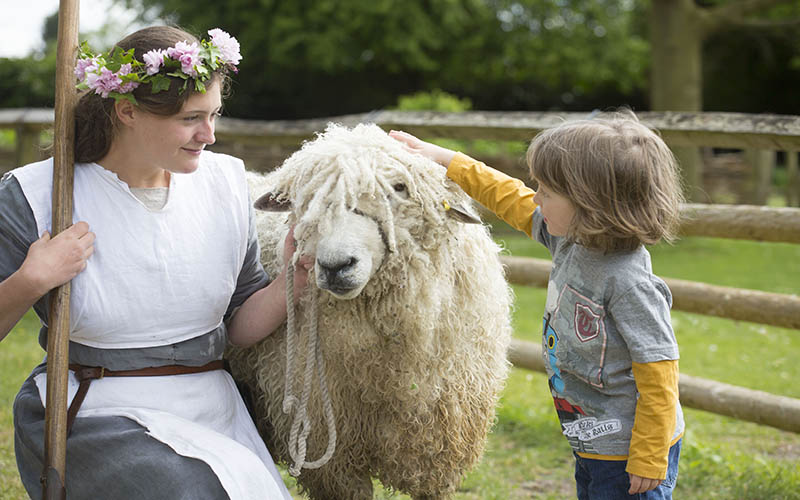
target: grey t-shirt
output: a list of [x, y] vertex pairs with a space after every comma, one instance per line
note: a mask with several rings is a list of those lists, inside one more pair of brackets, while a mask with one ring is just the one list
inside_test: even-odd
[[[129, 349], [99, 349], [70, 341], [69, 352], [70, 362], [93, 366], [103, 366], [111, 370], [124, 370], [178, 364], [199, 366], [211, 361], [221, 359], [227, 344], [227, 333], [224, 324], [209, 332], [202, 332], [198, 336], [172, 345]], [[5, 280], [19, 268], [25, 258], [29, 246], [38, 239], [34, 215], [18, 182], [12, 174], [5, 174], [0, 181], [0, 266], [0, 281]], [[247, 249], [245, 259], [237, 281], [236, 289], [229, 303], [225, 319], [253, 293], [267, 285], [270, 280], [259, 261], [259, 251], [253, 211], [251, 206]], [[34, 304], [34, 310], [43, 323], [39, 336], [39, 342], [44, 350], [47, 345], [47, 328], [48, 294]], [[159, 202], [151, 200], [155, 209]]]
[[[534, 211], [532, 236], [548, 248], [553, 258], [543, 325], [543, 355], [550, 386], [564, 434], [576, 452], [616, 456], [628, 455], [638, 394], [632, 372], [632, 362], [644, 363], [679, 359], [678, 347], [670, 321], [671, 294], [665, 283], [652, 272], [649, 252], [642, 246], [631, 252], [603, 253], [549, 234], [538, 208]], [[673, 440], [683, 432], [684, 424], [681, 408], [678, 404]]]

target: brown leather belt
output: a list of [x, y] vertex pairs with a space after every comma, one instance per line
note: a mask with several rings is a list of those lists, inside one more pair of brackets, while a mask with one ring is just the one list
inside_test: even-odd
[[174, 365], [142, 368], [143, 369], [111, 371], [101, 367], [92, 367], [76, 364], [70, 364], [69, 369], [73, 371], [79, 382], [79, 388], [68, 410], [67, 419], [67, 436], [71, 432], [71, 428], [77, 413], [85, 397], [92, 380], [108, 377], [126, 377], [159, 376], [189, 374], [224, 369], [224, 363], [221, 359], [201, 366]]

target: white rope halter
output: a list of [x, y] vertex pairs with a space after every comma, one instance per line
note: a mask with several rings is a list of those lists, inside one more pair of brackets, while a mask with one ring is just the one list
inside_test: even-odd
[[[292, 392], [294, 360], [297, 339], [294, 297], [294, 279], [295, 265], [300, 254], [296, 251], [293, 260], [287, 265], [286, 286], [286, 295], [287, 314], [285, 391], [283, 403], [283, 413], [288, 414], [294, 410], [289, 440], [289, 452], [294, 463], [289, 469], [290, 474], [295, 477], [299, 475], [302, 468], [315, 469], [325, 465], [331, 458], [335, 450], [337, 437], [334, 417], [329, 393], [325, 377], [324, 361], [318, 338], [318, 290], [311, 291], [311, 327], [308, 339], [302, 393], [299, 400]], [[328, 430], [328, 444], [325, 453], [317, 461], [306, 461], [307, 439], [312, 428], [307, 409], [315, 367], [317, 372], [323, 408]]]

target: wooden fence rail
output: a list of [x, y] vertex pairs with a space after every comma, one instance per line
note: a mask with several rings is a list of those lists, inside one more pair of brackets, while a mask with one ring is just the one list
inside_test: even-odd
[[[364, 122], [376, 123], [384, 129], [401, 128], [415, 134], [431, 137], [437, 136], [458, 139], [480, 139], [514, 141], [529, 141], [536, 133], [565, 121], [588, 117], [591, 113], [531, 112], [497, 112], [477, 111], [457, 113], [414, 111], [382, 111], [316, 119], [287, 121], [265, 121], [220, 119], [218, 134], [247, 138], [254, 141], [303, 140], [324, 129], [328, 121], [351, 125]], [[658, 130], [666, 142], [675, 146], [707, 146], [796, 151], [800, 150], [800, 116], [730, 113], [641, 112], [637, 114], [642, 122]]]
[[[528, 142], [537, 132], [566, 120], [590, 117], [591, 113], [529, 112], [482, 112], [478, 111], [458, 113], [381, 110], [367, 113], [301, 120], [280, 120], [270, 121], [221, 118], [217, 124], [217, 144], [212, 149], [230, 153], [243, 158], [250, 169], [269, 170], [281, 162], [288, 154], [331, 122], [353, 125], [364, 122], [373, 122], [386, 129], [399, 128], [424, 137], [444, 137], [456, 139], [481, 139]], [[688, 146], [734, 148], [746, 150], [761, 160], [751, 165], [746, 196], [756, 203], [764, 203], [770, 190], [772, 169], [776, 160], [776, 151], [786, 151], [786, 187], [784, 193], [788, 206], [800, 206], [800, 169], [797, 164], [800, 147], [800, 116], [764, 114], [662, 112], [641, 112], [637, 114], [645, 124], [657, 129], [668, 144], [673, 147]], [[26, 164], [43, 157], [39, 147], [39, 134], [52, 125], [53, 110], [39, 108], [0, 109], [0, 129], [16, 129], [16, 149], [13, 161], [9, 160], [0, 169]]]
[[700, 236], [730, 238], [760, 241], [795, 243], [800, 243], [800, 209], [788, 207], [777, 207], [738, 205], [686, 204], [681, 208], [681, 234], [687, 236]]
[[[413, 111], [381, 111], [367, 113], [301, 120], [282, 120], [268, 121], [235, 119], [223, 117], [218, 121], [216, 133], [219, 139], [234, 139], [238, 142], [263, 145], [279, 144], [297, 144], [324, 129], [327, 123], [334, 122], [350, 125], [365, 122], [375, 123], [385, 129], [399, 128], [428, 137], [438, 136], [459, 139], [477, 139], [529, 141], [536, 133], [563, 121], [588, 117], [590, 113], [532, 112], [493, 112], [477, 111], [458, 113]], [[668, 144], [675, 146], [709, 146], [745, 149], [749, 148], [788, 151], [800, 151], [800, 116], [764, 114], [661, 112], [642, 112], [637, 114], [642, 122], [657, 129]], [[52, 125], [53, 113], [50, 109], [32, 108], [0, 109], [0, 128], [17, 128], [25, 130], [40, 130]]]

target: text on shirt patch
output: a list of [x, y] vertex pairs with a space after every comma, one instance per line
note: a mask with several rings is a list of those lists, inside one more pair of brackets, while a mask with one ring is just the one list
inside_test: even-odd
[[592, 309], [588, 306], [580, 303], [576, 303], [575, 308], [575, 330], [579, 339], [584, 342], [594, 339], [598, 336], [600, 328], [600, 316], [594, 313]]
[[562, 422], [562, 426], [564, 427], [563, 434], [568, 437], [572, 437], [577, 438], [581, 441], [590, 441], [596, 438], [607, 435], [619, 432], [621, 431], [621, 424], [618, 419], [606, 420], [599, 423], [595, 417], [588, 417], [579, 419], [572, 422]]

